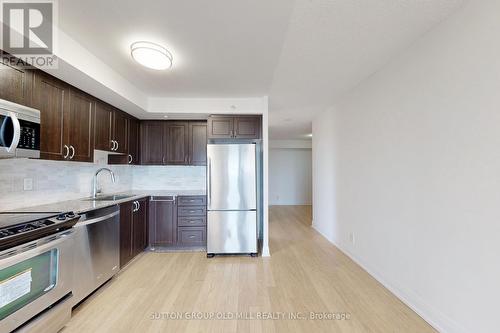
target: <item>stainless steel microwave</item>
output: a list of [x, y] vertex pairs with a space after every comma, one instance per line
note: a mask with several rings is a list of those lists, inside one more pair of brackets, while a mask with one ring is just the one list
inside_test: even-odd
[[12, 158], [17, 157], [36, 158], [40, 158], [40, 111], [35, 109], [14, 103], [0, 99], [0, 158]]

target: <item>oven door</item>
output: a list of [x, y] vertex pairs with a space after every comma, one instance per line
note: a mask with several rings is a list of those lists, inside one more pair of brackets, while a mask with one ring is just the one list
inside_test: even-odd
[[0, 109], [0, 158], [15, 157], [16, 149], [19, 143], [21, 130], [20, 123], [15, 113], [8, 111]]
[[32, 320], [36, 320], [37, 315], [51, 307], [58, 308], [57, 302], [65, 304], [70, 307], [69, 302], [60, 302], [71, 294], [73, 254], [71, 246], [73, 234], [73, 230], [69, 230], [6, 250], [0, 253], [0, 332], [9, 332]]

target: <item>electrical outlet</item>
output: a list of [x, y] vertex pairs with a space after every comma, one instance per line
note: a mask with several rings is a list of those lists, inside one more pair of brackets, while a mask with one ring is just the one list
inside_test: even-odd
[[24, 191], [32, 191], [33, 189], [33, 179], [31, 178], [24, 178], [23, 183], [23, 187]]
[[355, 234], [352, 232], [350, 232], [349, 235], [349, 239], [351, 243], [351, 244], [355, 245]]

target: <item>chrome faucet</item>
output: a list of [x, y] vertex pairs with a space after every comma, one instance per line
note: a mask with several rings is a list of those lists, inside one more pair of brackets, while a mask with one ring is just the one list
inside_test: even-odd
[[107, 171], [110, 173], [113, 184], [116, 180], [113, 171], [108, 168], [99, 168], [95, 173], [93, 178], [92, 193], [92, 198], [94, 199], [96, 198], [98, 193], [100, 193], [100, 190], [98, 190], [97, 178], [98, 174], [102, 171]]

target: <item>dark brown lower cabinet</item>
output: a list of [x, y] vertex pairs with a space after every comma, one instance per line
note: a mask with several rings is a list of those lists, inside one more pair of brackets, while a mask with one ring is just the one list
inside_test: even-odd
[[153, 247], [166, 247], [175, 245], [177, 238], [177, 210], [175, 198], [171, 196], [167, 196], [163, 197], [153, 197], [149, 204], [149, 235], [150, 245]]
[[177, 236], [179, 246], [202, 246], [206, 245], [206, 226], [200, 227], [178, 227], [178, 234]]
[[148, 199], [144, 198], [139, 200], [123, 203], [120, 206], [120, 267], [123, 267], [132, 259], [146, 248], [148, 243], [147, 234], [147, 223]]
[[133, 234], [132, 230], [133, 222], [133, 202], [127, 202], [120, 205], [120, 267], [124, 267], [133, 257], [132, 250], [133, 239], [132, 241]]
[[153, 197], [149, 204], [149, 238], [151, 247], [198, 247], [206, 245], [206, 196], [180, 196], [176, 199], [171, 196], [166, 197]]
[[178, 213], [177, 242], [177, 247], [198, 247], [206, 245], [206, 196], [179, 196], [178, 199], [177, 215]]

